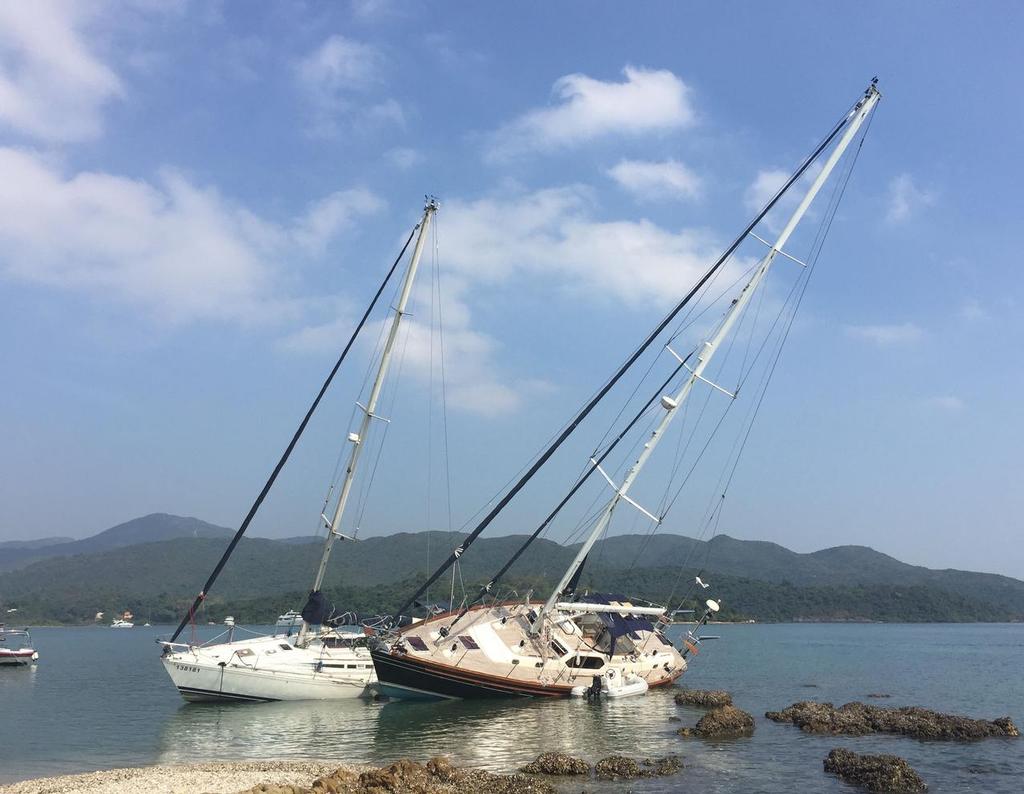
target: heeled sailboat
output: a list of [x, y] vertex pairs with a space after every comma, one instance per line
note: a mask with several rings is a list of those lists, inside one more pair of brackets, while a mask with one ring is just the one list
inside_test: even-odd
[[[680, 651], [663, 631], [669, 621], [668, 607], [638, 602], [621, 594], [575, 593], [583, 567], [618, 509], [636, 509], [658, 524], [663, 520], [630, 496], [632, 486], [674, 421], [698, 388], [721, 391], [734, 400], [737, 394], [712, 381], [708, 366], [747, 311], [778, 256], [795, 260], [785, 249], [792, 234], [881, 98], [874, 82], [705, 275], [571, 421], [408, 602], [412, 603], [465, 553], [483, 531], [650, 346], [659, 340], [670, 323], [731, 257], [742, 242], [755, 239], [769, 248], [752, 269], [753, 274], [733, 297], [714, 330], [684, 357], [666, 344], [674, 370], [617, 438], [616, 442], [643, 417], [653, 418], [653, 430], [639, 442], [639, 453], [619, 483], [602, 466], [609, 450], [590, 459], [586, 472], [513, 557], [473, 598], [459, 608], [392, 632], [374, 643], [371, 650], [381, 693], [395, 698], [422, 699], [520, 696], [565, 697], [618, 688], [620, 694], [639, 694], [650, 688], [670, 685], [684, 673], [695, 636], [690, 633]], [[600, 473], [612, 491], [573, 560], [546, 599], [490, 600], [495, 585], [594, 472]], [[772, 244], [753, 231], [780, 199], [802, 178], [811, 184]], [[709, 599], [701, 626], [719, 607]]]
[[[348, 620], [326, 614], [320, 593], [335, 540], [343, 537], [341, 527], [361, 456], [371, 429], [392, 356], [420, 262], [430, 222], [439, 205], [429, 198], [424, 212], [322, 388], [265, 487], [189, 611], [170, 640], [161, 640], [163, 665], [182, 696], [188, 701], [234, 701], [247, 702], [344, 699], [368, 696], [375, 677], [364, 630], [356, 625], [364, 620], [353, 614]], [[357, 428], [346, 437], [351, 449], [332, 518], [322, 515], [327, 533], [323, 551], [313, 582], [310, 600], [300, 616], [290, 611], [279, 617], [274, 635], [237, 638], [238, 629], [231, 620], [225, 634], [205, 643], [176, 641], [207, 597], [211, 587], [254, 516], [404, 254], [415, 234], [416, 242], [395, 303], [376, 373]], [[357, 626], [346, 630], [336, 627], [342, 623]]]

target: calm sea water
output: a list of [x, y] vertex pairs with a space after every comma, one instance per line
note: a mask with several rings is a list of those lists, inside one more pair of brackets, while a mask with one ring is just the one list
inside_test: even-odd
[[163, 671], [154, 639], [168, 629], [42, 628], [32, 631], [41, 660], [34, 669], [0, 669], [0, 784], [26, 778], [123, 766], [213, 760], [321, 757], [348, 762], [382, 763], [406, 756], [421, 760], [447, 753], [457, 762], [508, 772], [547, 750], [562, 750], [593, 760], [614, 753], [636, 756], [682, 755], [686, 767], [678, 777], [636, 783], [633, 791], [664, 792], [685, 788], [707, 792], [850, 791], [821, 769], [830, 748], [842, 745], [859, 752], [891, 752], [909, 759], [934, 791], [1019, 792], [1024, 788], [1024, 739], [991, 739], [970, 744], [930, 743], [889, 736], [846, 738], [815, 737], [763, 719], [763, 713], [803, 699], [829, 700], [838, 704], [880, 692], [892, 695], [880, 705], [912, 704], [981, 717], [1011, 716], [1020, 727], [1024, 720], [1024, 625], [732, 625], [710, 627], [723, 638], [706, 644], [683, 679], [693, 688], [728, 688], [737, 704], [758, 718], [754, 737], [727, 741], [684, 740], [675, 735], [674, 715], [692, 726], [702, 712], [674, 706], [671, 692], [653, 692], [644, 697], [594, 704], [579, 701], [403, 703], [346, 702], [209, 705], [183, 703]]

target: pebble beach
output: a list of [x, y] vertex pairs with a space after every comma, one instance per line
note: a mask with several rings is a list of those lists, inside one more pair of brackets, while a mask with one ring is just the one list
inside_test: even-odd
[[113, 769], [79, 774], [33, 779], [0, 787], [0, 794], [155, 794], [232, 794], [264, 783], [307, 786], [315, 779], [342, 769], [357, 772], [366, 767], [346, 765], [336, 761], [317, 760], [313, 761], [264, 761], [182, 764]]

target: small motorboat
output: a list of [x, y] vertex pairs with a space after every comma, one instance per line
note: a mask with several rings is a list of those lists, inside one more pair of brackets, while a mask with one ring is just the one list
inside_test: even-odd
[[619, 698], [646, 694], [649, 687], [648, 683], [645, 679], [633, 672], [623, 672], [615, 668], [610, 668], [602, 675], [594, 676], [593, 683], [590, 687], [579, 686], [573, 687], [571, 694], [575, 697], [600, 697]]
[[0, 666], [25, 666], [36, 662], [39, 658], [38, 654], [32, 646], [31, 636], [27, 630], [6, 629], [4, 625], [0, 623]]
[[133, 613], [131, 611], [125, 610], [120, 617], [114, 620], [111, 624], [111, 628], [134, 628], [134, 624], [132, 621], [134, 617]]

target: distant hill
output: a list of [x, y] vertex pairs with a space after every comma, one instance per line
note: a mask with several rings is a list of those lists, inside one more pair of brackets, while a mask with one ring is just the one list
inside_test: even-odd
[[0, 550], [9, 549], [40, 549], [49, 546], [70, 542], [74, 540], [73, 538], [56, 536], [29, 540], [0, 541]]
[[[909, 565], [863, 546], [843, 546], [802, 555], [770, 542], [740, 540], [722, 535], [706, 542], [668, 533], [651, 536], [615, 536], [595, 546], [582, 585], [619, 590], [663, 602], [674, 589], [677, 598], [685, 594], [697, 572], [714, 587], [708, 592], [722, 599], [730, 615], [764, 620], [1024, 620], [1024, 582], [1000, 575], [951, 570], [935, 570]], [[223, 550], [231, 530], [191, 518], [155, 514], [122, 524], [88, 539], [27, 550], [34, 553], [60, 549], [63, 553], [25, 561], [19, 569], [0, 573], [0, 598], [9, 606], [17, 606], [24, 620], [88, 622], [96, 611], [114, 612], [127, 607], [151, 621], [174, 618], [200, 587]], [[387, 608], [395, 605], [456, 546], [463, 536], [439, 531], [375, 537], [337, 545], [325, 587], [366, 608]], [[249, 538], [242, 540], [211, 596], [210, 606], [270, 617], [289, 607], [299, 606], [321, 552], [317, 537], [279, 539]], [[535, 542], [512, 571], [507, 586], [520, 590], [550, 587], [577, 550], [542, 539]], [[480, 539], [461, 561], [460, 578], [469, 590], [487, 580], [524, 541], [524, 535]]]
[[[22, 545], [0, 544], [0, 571], [10, 570], [42, 559], [92, 553], [139, 544], [184, 537], [203, 538], [229, 538], [234, 531], [193, 518], [160, 513], [154, 513], [115, 526], [80, 541], [63, 538], [48, 539], [56, 542], [37, 542], [33, 545]], [[24, 544], [17, 541], [13, 544]]]

